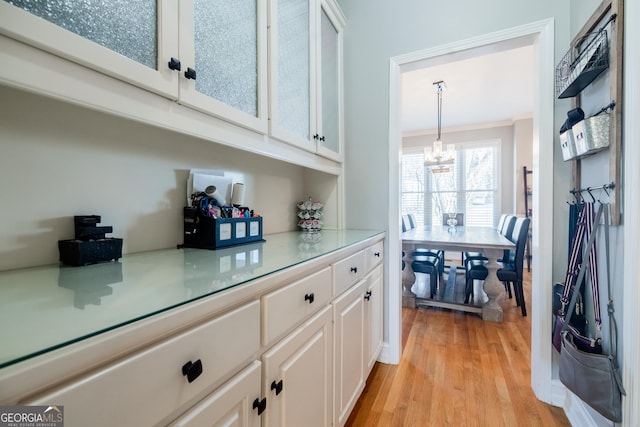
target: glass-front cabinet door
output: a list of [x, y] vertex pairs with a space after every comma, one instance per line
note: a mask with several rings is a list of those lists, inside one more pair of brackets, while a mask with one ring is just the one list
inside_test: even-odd
[[320, 35], [319, 39], [320, 47], [319, 51], [320, 77], [318, 81], [319, 102], [317, 120], [317, 127], [319, 136], [317, 140], [317, 150], [319, 154], [337, 161], [342, 161], [342, 49], [341, 30], [345, 23], [340, 20], [339, 16], [327, 3], [323, 1], [320, 16]]
[[188, 106], [263, 133], [267, 133], [267, 0], [4, 0], [0, 0], [0, 33], [116, 78], [154, 92]]
[[311, 25], [316, 15], [312, 0], [270, 0], [270, 82], [271, 86], [270, 99], [270, 136], [291, 143], [308, 151], [315, 152], [315, 144], [312, 138], [315, 126], [311, 118], [315, 116], [315, 105], [312, 101], [316, 94], [311, 90], [314, 77], [312, 58], [315, 54], [315, 45], [311, 43]]
[[218, 116], [262, 133], [267, 133], [268, 128], [267, 91], [267, 9], [265, 0], [180, 0], [180, 54], [185, 66], [184, 70], [186, 78], [180, 80], [180, 103]]
[[317, 0], [271, 0], [269, 17], [270, 39], [270, 136], [337, 161], [342, 161], [341, 139], [342, 113], [342, 29], [345, 23], [343, 16], [334, 2]]
[[178, 73], [169, 67], [170, 57], [178, 57], [178, 36], [177, 24], [178, 8], [176, 0], [140, 0], [136, 1], [118, 0], [0, 0], [0, 33], [98, 71], [160, 94], [174, 100], [178, 98]]

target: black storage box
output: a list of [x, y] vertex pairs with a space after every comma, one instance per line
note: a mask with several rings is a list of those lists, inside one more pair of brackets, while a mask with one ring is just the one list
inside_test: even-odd
[[262, 217], [236, 218], [215, 218], [203, 216], [199, 213], [199, 209], [192, 207], [184, 207], [184, 244], [178, 247], [182, 247], [208, 249], [215, 249], [253, 242], [262, 241]]
[[114, 260], [115, 261], [122, 257], [122, 249], [123, 239], [117, 238], [105, 238], [105, 239], [86, 241], [74, 239], [58, 241], [61, 262], [68, 265], [79, 266]]
[[114, 260], [115, 261], [122, 257], [122, 250], [123, 240], [119, 238], [108, 238], [104, 235], [113, 231], [112, 226], [104, 226], [98, 227], [97, 224], [101, 222], [101, 217], [97, 215], [83, 215], [81, 216], [74, 216], [74, 223], [75, 239], [65, 240], [58, 241], [60, 257], [60, 261], [64, 264], [75, 266], [79, 266]]

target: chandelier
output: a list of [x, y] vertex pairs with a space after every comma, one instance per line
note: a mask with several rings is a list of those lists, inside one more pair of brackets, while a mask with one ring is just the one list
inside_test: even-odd
[[445, 153], [442, 148], [441, 132], [442, 110], [442, 93], [446, 88], [444, 81], [432, 83], [437, 94], [438, 109], [437, 136], [437, 140], [433, 142], [433, 147], [428, 146], [424, 148], [424, 166], [431, 168], [432, 173], [436, 173], [449, 172], [449, 165], [453, 164], [455, 159], [455, 148], [454, 144], [447, 144], [447, 149]]

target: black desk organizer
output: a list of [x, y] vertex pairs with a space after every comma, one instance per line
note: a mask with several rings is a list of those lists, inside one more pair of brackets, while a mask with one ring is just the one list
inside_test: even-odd
[[64, 264], [75, 266], [79, 266], [114, 260], [115, 261], [122, 257], [122, 246], [123, 240], [119, 238], [108, 238], [104, 235], [113, 231], [112, 226], [96, 226], [101, 221], [101, 217], [96, 215], [88, 215], [84, 216], [74, 216], [75, 239], [57, 241], [60, 254], [60, 261]]
[[205, 216], [201, 214], [199, 209], [192, 207], [185, 207], [183, 212], [184, 214], [184, 244], [177, 247], [209, 249], [215, 249], [249, 243], [263, 241], [262, 236], [263, 225], [261, 217], [237, 218], [214, 218]]

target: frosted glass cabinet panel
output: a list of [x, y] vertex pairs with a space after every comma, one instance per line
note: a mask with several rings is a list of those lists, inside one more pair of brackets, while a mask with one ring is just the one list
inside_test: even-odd
[[310, 82], [311, 78], [310, 61], [310, 2], [306, 0], [277, 0], [276, 24], [277, 28], [277, 40], [275, 44], [277, 51], [277, 80], [276, 85], [277, 109], [272, 115], [275, 125], [283, 131], [291, 133], [291, 138], [300, 138], [304, 141], [310, 141], [310, 94]]
[[180, 103], [234, 122], [251, 129], [266, 133], [267, 129], [266, 38], [267, 27], [266, 0], [181, 0], [180, 5], [180, 54], [189, 77], [180, 81]]
[[320, 51], [321, 79], [320, 83], [321, 105], [318, 128], [322, 130], [322, 137], [319, 141], [318, 151], [327, 154], [341, 152], [340, 141], [341, 93], [340, 87], [341, 65], [341, 58], [339, 33], [323, 6], [321, 16], [320, 36], [321, 47]]
[[296, 146], [310, 152], [315, 152], [316, 146], [314, 139], [316, 107], [315, 100], [315, 46], [312, 42], [313, 24], [316, 14], [315, 2], [307, 0], [270, 0], [270, 52], [269, 56], [270, 66], [270, 123], [269, 133], [273, 137]]
[[267, 133], [267, 64], [266, 57], [267, 27], [266, 0], [136, 0], [0, 0], [0, 33], [158, 94], [209, 114], [262, 133]]
[[270, 133], [273, 137], [336, 161], [342, 161], [341, 138], [341, 125], [342, 105], [341, 96], [342, 36], [341, 31], [345, 24], [344, 16], [334, 2], [318, 0], [270, 0], [270, 82], [271, 86], [270, 103]]
[[156, 0], [140, 0], [133, 2], [126, 0], [50, 0], [46, 1], [36, 0], [6, 0], [7, 2], [76, 34], [88, 39], [138, 62], [150, 68], [155, 69], [157, 65], [157, 24], [158, 16]]
[[124, 0], [0, 0], [0, 33], [117, 78], [174, 99], [178, 98], [178, 74], [168, 67], [168, 62], [172, 56], [178, 57], [177, 0], [141, 0], [133, 2]]

